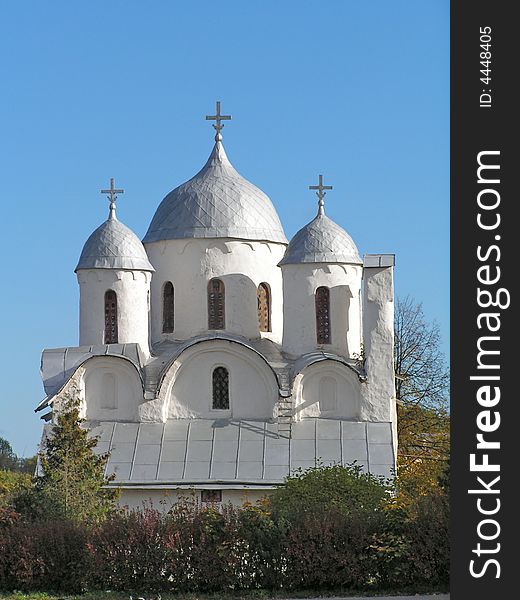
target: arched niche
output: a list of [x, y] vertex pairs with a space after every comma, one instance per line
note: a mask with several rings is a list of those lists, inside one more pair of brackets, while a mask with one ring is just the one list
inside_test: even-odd
[[100, 357], [93, 357], [84, 363], [84, 373], [82, 379], [86, 409], [86, 419], [91, 420], [105, 420], [134, 421], [138, 420], [138, 406], [143, 402], [143, 390], [141, 380], [136, 369], [129, 361], [113, 356], [104, 356]]
[[[169, 419], [190, 418], [229, 418], [261, 420], [273, 418], [278, 397], [278, 383], [272, 370], [262, 357], [252, 350], [241, 344], [225, 340], [208, 340], [189, 347], [180, 354], [164, 375], [159, 392], [159, 398], [164, 406], [162, 411]], [[213, 372], [221, 366], [228, 371], [229, 401], [229, 409], [213, 409]]]
[[293, 396], [295, 400], [295, 418], [299, 420], [306, 417], [315, 417], [337, 419], [360, 420], [360, 383], [354, 372], [348, 367], [336, 361], [330, 360], [324, 360], [312, 364], [306, 367], [296, 376], [293, 386]]

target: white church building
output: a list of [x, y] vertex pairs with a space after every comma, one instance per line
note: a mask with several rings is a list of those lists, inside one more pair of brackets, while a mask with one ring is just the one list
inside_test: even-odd
[[194, 495], [201, 501], [254, 501], [281, 484], [289, 474], [300, 468], [356, 462], [371, 473], [390, 476], [395, 468], [397, 439], [393, 360], [394, 325], [393, 254], [360, 255], [349, 234], [325, 214], [323, 180], [313, 187], [318, 197], [317, 215], [288, 242], [275, 208], [268, 196], [238, 173], [227, 158], [222, 142], [223, 116], [218, 102], [215, 120], [215, 144], [205, 165], [196, 175], [167, 194], [158, 207], [142, 242], [116, 215], [117, 190], [111, 180], [109, 217], [86, 241], [75, 270], [80, 288], [79, 346], [43, 350], [41, 370], [46, 396], [36, 409], [43, 412], [45, 438], [59, 409], [61, 397], [79, 389], [82, 413], [93, 433], [99, 436], [98, 451], [110, 453], [106, 474], [116, 474], [112, 485], [122, 489], [121, 504], [138, 507], [146, 500], [167, 508], [181, 496]]

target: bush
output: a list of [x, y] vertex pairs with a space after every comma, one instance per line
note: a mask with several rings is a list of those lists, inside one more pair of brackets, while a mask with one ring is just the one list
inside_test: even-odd
[[345, 515], [357, 514], [361, 519], [363, 514], [368, 519], [381, 511], [387, 503], [392, 489], [390, 482], [369, 473], [363, 473], [361, 466], [353, 464], [345, 467], [340, 465], [324, 467], [310, 468], [287, 478], [284, 486], [275, 490], [270, 499], [273, 513], [278, 518], [283, 518], [292, 522], [300, 520], [303, 514], [322, 514], [330, 510], [337, 511]]
[[28, 520], [8, 507], [0, 510], [0, 590], [76, 591], [109, 589], [127, 592], [221, 592], [259, 589], [322, 590], [434, 590], [446, 587], [449, 575], [448, 498], [442, 491], [419, 498], [414, 505], [404, 507], [391, 499], [386, 485], [354, 468], [329, 467], [325, 469], [313, 469], [289, 480], [286, 488], [276, 491], [271, 501], [242, 507], [190, 504], [177, 504], [168, 515], [149, 508], [141, 511], [114, 511], [103, 521], [84, 523], [68, 520]]
[[83, 591], [86, 579], [89, 575], [85, 528], [65, 521], [38, 523], [25, 523], [17, 520], [6, 527], [0, 528], [0, 589], [29, 591], [33, 590], [79, 592]]

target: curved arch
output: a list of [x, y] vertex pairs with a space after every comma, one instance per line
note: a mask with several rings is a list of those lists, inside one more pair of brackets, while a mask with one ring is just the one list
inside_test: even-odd
[[330, 361], [338, 363], [348, 368], [354, 373], [361, 383], [365, 382], [366, 378], [365, 374], [343, 358], [337, 355], [330, 353], [310, 353], [302, 356], [295, 362], [291, 371], [291, 388], [293, 385], [294, 381], [303, 370], [318, 362]]
[[218, 335], [218, 337], [201, 337], [203, 338], [188, 341], [165, 365], [160, 375], [157, 387], [157, 395], [159, 395], [162, 386], [168, 372], [173, 365], [185, 351], [199, 344], [212, 341], [225, 341], [246, 348], [256, 355], [262, 360], [272, 373], [278, 387], [280, 390], [280, 383], [276, 372], [267, 360], [261, 353], [251, 346], [241, 341], [222, 335]]
[[[163, 371], [158, 385], [156, 399], [148, 403], [149, 409], [160, 412], [164, 419], [194, 417], [204, 414], [211, 415], [211, 379], [213, 368], [217, 366], [224, 366], [230, 370], [231, 396], [239, 400], [233, 403], [233, 414], [239, 418], [272, 418], [275, 414], [275, 409], [279, 393], [279, 383], [275, 371], [261, 354], [245, 344], [220, 337], [216, 339], [201, 339], [187, 345], [170, 361]], [[247, 378], [254, 373], [258, 384], [253, 394], [247, 392], [249, 384]], [[193, 382], [195, 376], [196, 386], [187, 391], [187, 380]], [[204, 376], [194, 375], [193, 368]], [[192, 401], [185, 400], [191, 395]], [[207, 401], [207, 408], [202, 407]]]
[[69, 373], [67, 379], [62, 384], [54, 393], [39, 404], [35, 410], [36, 413], [52, 405], [54, 401], [64, 390], [69, 383], [78, 373], [81, 369], [85, 370], [85, 365], [94, 358], [106, 357], [110, 357], [115, 359], [119, 359], [128, 363], [135, 369], [141, 383], [141, 389], [144, 396], [144, 382], [141, 370], [138, 364], [134, 362], [131, 358], [122, 355], [118, 355], [111, 353], [94, 355], [88, 357], [75, 366]]
[[128, 361], [116, 360], [112, 357], [104, 355], [99, 355], [93, 357], [84, 363], [82, 375], [79, 380], [85, 403], [85, 415], [88, 420], [114, 420], [133, 421], [138, 419], [138, 408], [144, 398], [141, 379]]
[[305, 366], [293, 380], [292, 391], [295, 402], [295, 416], [297, 420], [307, 417], [314, 417], [348, 419], [358, 420], [360, 416], [361, 404], [361, 383], [358, 378], [353, 376], [355, 371], [339, 361], [331, 360], [317, 361]]

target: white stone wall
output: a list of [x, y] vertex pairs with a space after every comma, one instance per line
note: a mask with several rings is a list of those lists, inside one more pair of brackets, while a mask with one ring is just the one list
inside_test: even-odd
[[[153, 276], [151, 291], [152, 315], [151, 327], [152, 343], [168, 338], [185, 340], [208, 331], [208, 319], [207, 296], [208, 282], [213, 278], [220, 278], [225, 284], [225, 331], [252, 339], [264, 336], [281, 343], [282, 333], [282, 282], [281, 271], [277, 264], [281, 259], [285, 250], [285, 244], [224, 239], [181, 239], [148, 243], [146, 249], [150, 260], [156, 271]], [[271, 293], [271, 332], [259, 334], [257, 307], [257, 288], [262, 281], [269, 285]], [[175, 328], [172, 334], [162, 333], [163, 315], [163, 288], [166, 281], [171, 281], [174, 287], [175, 299]]]
[[[162, 512], [167, 512], [176, 504], [180, 501], [192, 502], [204, 506], [201, 502], [201, 490], [197, 489], [136, 489], [126, 488], [121, 490], [121, 495], [119, 499], [119, 506], [131, 509], [142, 509], [145, 507], [151, 507]], [[222, 502], [216, 505], [221, 506], [231, 503], [236, 506], [240, 507], [246, 503], [255, 503], [273, 492], [269, 489], [222, 489]]]
[[142, 383], [135, 367], [126, 360], [111, 356], [105, 357], [94, 357], [85, 362], [82, 368], [81, 387], [86, 406], [86, 419], [93, 421], [138, 421], [138, 407], [144, 401]]
[[[276, 405], [278, 398], [278, 386], [274, 373], [262, 358], [251, 350], [239, 344], [223, 340], [213, 340], [199, 343], [186, 349], [170, 367], [161, 384], [157, 399], [146, 402], [140, 409], [140, 421], [163, 421], [167, 419], [192, 418], [202, 418], [211, 419], [226, 418], [261, 420], [273, 419], [276, 414]], [[228, 369], [229, 378], [230, 410], [213, 410], [212, 405], [212, 375], [214, 368], [222, 366]]]
[[[304, 264], [296, 265], [289, 264], [282, 267], [283, 277], [283, 302], [284, 316], [283, 349], [294, 357], [319, 349], [335, 353], [347, 358], [353, 358], [361, 352], [361, 318], [360, 293], [362, 270], [361, 266], [349, 265]], [[331, 344], [317, 345], [316, 332], [315, 290], [322, 285], [330, 289]]]
[[361, 384], [356, 374], [348, 367], [332, 360], [325, 360], [313, 364], [305, 368], [295, 379], [293, 386], [293, 395], [295, 406], [295, 419], [300, 420], [306, 417], [316, 417], [336, 419], [360, 420], [361, 408]]
[[117, 295], [118, 327], [118, 343], [138, 343], [145, 354], [149, 354], [149, 300], [151, 273], [144, 271], [134, 271], [103, 269], [90, 269], [77, 271], [78, 282], [80, 286], [80, 346], [101, 345], [105, 343], [104, 336], [105, 325], [104, 317], [105, 292], [112, 289]]
[[383, 267], [364, 267], [363, 315], [364, 327], [365, 365], [367, 380], [362, 389], [361, 419], [369, 421], [388, 421], [396, 424], [396, 410], [394, 368], [393, 359], [394, 331], [394, 305], [393, 266]]

